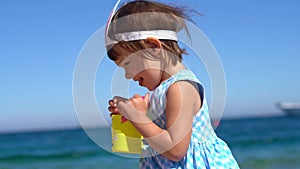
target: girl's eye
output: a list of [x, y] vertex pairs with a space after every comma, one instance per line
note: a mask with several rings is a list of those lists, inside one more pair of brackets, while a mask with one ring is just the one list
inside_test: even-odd
[[126, 66], [130, 64], [130, 61], [128, 61], [123, 64]]

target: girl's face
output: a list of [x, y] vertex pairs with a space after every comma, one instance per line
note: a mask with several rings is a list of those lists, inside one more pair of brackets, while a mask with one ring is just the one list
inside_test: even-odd
[[133, 79], [134, 81], [138, 81], [139, 85], [145, 87], [149, 90], [151, 91], [155, 89], [163, 80], [163, 73], [161, 63], [162, 62], [158, 59], [149, 59], [142, 55], [146, 55], [143, 51], [139, 51], [134, 53], [133, 54], [124, 49], [120, 47], [118, 47], [118, 53], [120, 54], [114, 62], [125, 70], [125, 77], [128, 79]]

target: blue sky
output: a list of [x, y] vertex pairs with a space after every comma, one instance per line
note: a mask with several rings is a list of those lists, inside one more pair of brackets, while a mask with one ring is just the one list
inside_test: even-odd
[[[0, 131], [33, 130], [67, 127], [74, 127], [79, 125], [72, 98], [72, 82], [75, 65], [80, 52], [87, 41], [95, 32], [104, 26], [110, 11], [114, 5], [114, 1], [102, 1], [98, 0], [86, 1], [79, 0], [47, 1], [30, 0], [26, 1], [2, 0], [0, 4], [0, 59], [1, 63], [0, 70], [1, 79], [0, 88], [1, 95], [0, 100]], [[204, 17], [194, 16], [195, 23], [207, 36], [216, 48], [224, 67], [227, 85], [227, 96], [224, 117], [234, 117], [263, 116], [271, 114], [281, 114], [273, 104], [278, 101], [300, 102], [300, 80], [299, 76], [300, 50], [300, 21], [299, 23], [300, 13], [298, 9], [300, 2], [296, 0], [283, 1], [235, 0], [228, 1], [178, 0], [177, 2], [189, 5], [205, 15]], [[108, 82], [104, 79], [109, 79], [111, 74], [117, 68], [105, 57], [100, 66], [95, 82], [96, 86], [95, 92], [101, 113], [106, 114], [106, 100], [111, 97], [108, 93], [101, 93], [107, 90]], [[136, 84], [131, 84], [130, 92], [144, 92], [144, 90], [135, 90]], [[198, 64], [190, 64], [191, 68], [197, 70]], [[204, 74], [204, 85], [207, 79]], [[200, 67], [199, 72], [204, 71]], [[170, 2], [166, 0], [161, 2]]]

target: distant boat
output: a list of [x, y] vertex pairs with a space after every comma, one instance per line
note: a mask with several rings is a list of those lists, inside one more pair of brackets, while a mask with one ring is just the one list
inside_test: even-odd
[[284, 102], [280, 102], [275, 105], [280, 109], [288, 116], [299, 116], [300, 118], [300, 103], [290, 103]]

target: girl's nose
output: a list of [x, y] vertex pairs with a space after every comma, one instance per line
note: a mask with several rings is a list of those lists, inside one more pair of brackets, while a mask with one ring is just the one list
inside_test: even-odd
[[127, 71], [125, 71], [125, 77], [126, 79], [130, 79], [133, 78], [133, 74], [131, 72]]

